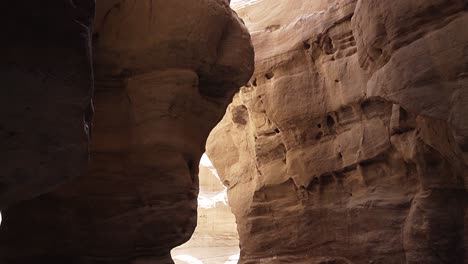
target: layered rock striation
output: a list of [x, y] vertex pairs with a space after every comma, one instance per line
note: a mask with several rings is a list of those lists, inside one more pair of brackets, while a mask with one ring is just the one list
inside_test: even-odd
[[[0, 263], [111, 263], [115, 264], [172, 263], [169, 252], [174, 247], [188, 240], [196, 225], [196, 211], [198, 188], [198, 165], [209, 132], [222, 117], [227, 105], [238, 88], [248, 82], [253, 70], [253, 51], [247, 30], [225, 0], [206, 0], [194, 2], [183, 0], [159, 1], [150, 0], [140, 1], [97, 0], [93, 37], [95, 85], [95, 111], [91, 147], [91, 160], [88, 173], [42, 196], [10, 207], [2, 213], [4, 217], [0, 234]], [[66, 54], [57, 59], [68, 60]]]
[[206, 150], [228, 190], [229, 200], [237, 220], [241, 250], [240, 263], [357, 263], [413, 264], [420, 263], [466, 263], [465, 249], [468, 244], [466, 204], [468, 118], [464, 117], [468, 110], [468, 31], [464, 29], [468, 23], [467, 1], [373, 1], [369, 0], [311, 1], [264, 1], [237, 11], [251, 31], [256, 52], [254, 77], [235, 97], [222, 121], [210, 135]]

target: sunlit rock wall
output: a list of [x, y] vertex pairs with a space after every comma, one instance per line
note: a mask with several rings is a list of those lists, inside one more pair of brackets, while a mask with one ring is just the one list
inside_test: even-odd
[[443, 263], [466, 264], [465, 250], [467, 245], [466, 188], [467, 177], [468, 97], [468, 17], [466, 1], [405, 1], [342, 0], [336, 1], [265, 1], [237, 10], [251, 31], [256, 52], [256, 70], [250, 83], [237, 94], [222, 121], [211, 134], [207, 146], [207, 152], [228, 190], [229, 201], [238, 223], [242, 264], [273, 263], [317, 264], [332, 263], [373, 263], [390, 264]]

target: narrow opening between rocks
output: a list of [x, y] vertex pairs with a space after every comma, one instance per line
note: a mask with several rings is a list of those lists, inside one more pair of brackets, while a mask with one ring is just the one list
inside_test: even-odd
[[189, 241], [182, 245], [172, 250], [171, 254], [176, 264], [237, 264], [239, 257], [239, 243], [236, 223], [235, 218], [230, 209], [227, 198], [227, 189], [222, 183], [215, 168], [206, 154], [204, 154], [199, 165], [199, 176], [200, 190], [198, 198], [198, 222], [194, 233]]
[[243, 8], [247, 6], [252, 5], [258, 2], [263, 1], [261, 0], [231, 0], [230, 5], [231, 3], [231, 7], [235, 10]]

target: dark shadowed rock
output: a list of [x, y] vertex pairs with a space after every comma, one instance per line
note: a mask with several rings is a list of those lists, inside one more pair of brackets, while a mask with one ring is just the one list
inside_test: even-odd
[[75, 0], [25, 1], [19, 0], [2, 3], [2, 14], [0, 22], [3, 26], [0, 46], [2, 61], [0, 67], [0, 77], [3, 81], [0, 91], [0, 164], [2, 171], [0, 178], [0, 209], [22, 200], [31, 198], [51, 190], [61, 184], [82, 174], [87, 167], [89, 134], [92, 111], [93, 74], [91, 56], [91, 45], [92, 23], [94, 16], [94, 0]]
[[4, 212], [4, 221], [0, 230], [0, 263], [108, 263], [119, 264], [172, 263], [169, 253], [172, 248], [188, 240], [196, 225], [196, 205], [198, 189], [198, 162], [203, 152], [206, 139], [210, 131], [222, 117], [228, 104], [239, 87], [247, 82], [253, 72], [253, 52], [249, 33], [225, 1], [214, 0], [192, 1], [182, 0], [160, 1], [98, 1], [93, 43], [96, 86], [95, 97], [95, 112], [90, 169], [89, 173], [47, 194], [12, 207]]

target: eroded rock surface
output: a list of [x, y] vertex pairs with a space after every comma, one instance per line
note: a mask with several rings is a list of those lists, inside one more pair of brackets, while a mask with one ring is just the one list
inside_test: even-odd
[[229, 200], [237, 219], [241, 250], [240, 263], [383, 263], [388, 264], [415, 263], [466, 263], [465, 250], [468, 243], [466, 228], [466, 201], [468, 120], [465, 116], [468, 111], [468, 41], [466, 1], [373, 1], [369, 0], [313, 1], [265, 1], [238, 11], [251, 31], [256, 54], [256, 69], [251, 82], [236, 95], [221, 123], [214, 129], [208, 141], [207, 152], [228, 189]]
[[173, 263], [169, 255], [170, 250], [188, 240], [196, 225], [196, 202], [198, 190], [198, 165], [209, 132], [221, 118], [234, 93], [247, 82], [253, 72], [253, 51], [247, 30], [224, 0], [204, 0], [200, 1], [174, 0], [169, 1], [139, 0], [126, 1], [100, 0], [98, 4], [93, 38], [96, 87], [94, 124], [89, 173], [47, 194], [12, 207], [5, 211], [0, 236], [0, 263], [111, 263], [116, 264]]
[[88, 0], [67, 1], [63, 0], [52, 0], [47, 2], [37, 1], [9, 1], [2, 4], [3, 13], [0, 19], [3, 29], [3, 36], [0, 46], [2, 59], [0, 73], [2, 84], [0, 91], [0, 165], [2, 169], [0, 177], [0, 209], [4, 209], [11, 204], [40, 195], [51, 190], [60, 184], [81, 175], [87, 167], [90, 122], [92, 118], [92, 108], [93, 76], [91, 54], [92, 21], [94, 17], [94, 1]]

